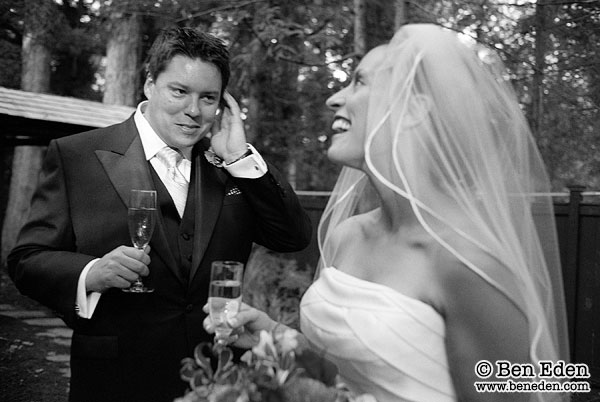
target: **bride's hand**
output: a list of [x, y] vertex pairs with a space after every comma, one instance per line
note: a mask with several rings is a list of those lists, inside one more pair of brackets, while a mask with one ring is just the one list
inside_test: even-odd
[[[246, 304], [242, 303], [240, 311], [235, 318], [229, 320], [229, 324], [233, 329], [231, 335], [226, 339], [227, 343], [240, 348], [249, 349], [258, 344], [259, 339], [259, 335], [262, 330], [269, 331], [273, 330], [278, 323], [273, 320], [264, 312]], [[210, 315], [207, 315], [203, 322], [204, 329], [209, 333], [214, 333], [215, 331]], [[209, 313], [209, 308], [207, 303], [203, 308], [204, 312]]]

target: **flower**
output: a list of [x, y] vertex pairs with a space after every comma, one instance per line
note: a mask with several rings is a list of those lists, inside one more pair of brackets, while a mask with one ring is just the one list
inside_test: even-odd
[[266, 331], [261, 331], [258, 344], [242, 356], [239, 364], [234, 364], [232, 351], [227, 347], [202, 343], [194, 349], [194, 358], [183, 358], [180, 372], [181, 378], [189, 384], [189, 390], [182, 398], [178, 398], [173, 402], [301, 402], [377, 402], [371, 395], [354, 396], [339, 381], [336, 386], [327, 379], [331, 374], [310, 366], [317, 366], [315, 358], [306, 358], [305, 351], [299, 349], [298, 332], [292, 329], [287, 329], [275, 335]]
[[293, 352], [298, 346], [298, 342], [297, 340], [298, 332], [295, 330], [292, 329], [284, 331], [283, 333], [278, 334], [277, 339], [281, 347], [282, 354]]
[[259, 342], [256, 346], [252, 348], [252, 352], [257, 358], [264, 359], [273, 359], [277, 357], [277, 354], [272, 335], [265, 331], [261, 331], [259, 335]]

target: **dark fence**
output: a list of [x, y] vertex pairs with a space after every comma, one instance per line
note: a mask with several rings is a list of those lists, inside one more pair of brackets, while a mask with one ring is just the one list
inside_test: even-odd
[[[555, 195], [554, 203], [557, 229], [563, 273], [564, 286], [567, 309], [571, 358], [573, 362], [588, 364], [592, 375], [593, 382], [600, 381], [600, 200], [599, 193], [584, 193], [585, 188], [580, 186], [572, 186], [569, 193]], [[327, 201], [327, 194], [315, 194], [307, 192], [299, 192], [300, 201], [313, 221], [313, 239], [309, 247], [301, 253], [293, 254], [300, 266], [316, 266], [319, 254], [316, 237], [318, 223]]]
[[587, 364], [590, 369], [593, 379], [600, 380], [600, 202], [592, 202], [585, 197], [584, 203], [584, 187], [574, 186], [570, 188], [570, 197], [564, 202], [555, 202], [555, 213], [563, 272], [563, 278], [567, 308], [571, 354], [573, 361]]

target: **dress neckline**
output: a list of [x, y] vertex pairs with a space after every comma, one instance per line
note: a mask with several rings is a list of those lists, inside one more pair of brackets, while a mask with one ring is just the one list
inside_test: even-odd
[[360, 284], [364, 287], [370, 287], [375, 291], [379, 290], [379, 291], [383, 290], [411, 303], [419, 305], [431, 311], [443, 319], [442, 315], [434, 308], [429, 304], [423, 301], [405, 294], [386, 285], [360, 278], [340, 270], [333, 266], [332, 266], [322, 268], [323, 273], [327, 272], [336, 274], [350, 281]]

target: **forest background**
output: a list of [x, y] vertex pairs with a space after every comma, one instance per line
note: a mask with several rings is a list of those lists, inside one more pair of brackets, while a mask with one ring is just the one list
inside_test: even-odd
[[[407, 23], [423, 22], [439, 24], [460, 33], [466, 42], [478, 43], [495, 49], [507, 67], [518, 98], [529, 121], [556, 191], [564, 191], [569, 184], [581, 184], [592, 190], [600, 188], [600, 0], [536, 0], [179, 0], [0, 0], [0, 86], [99, 101], [109, 104], [134, 106], [143, 98], [144, 60], [148, 49], [160, 29], [173, 25], [199, 27], [224, 39], [230, 47], [232, 58], [232, 78], [229, 89], [242, 106], [249, 139], [267, 159], [283, 170], [296, 190], [326, 191], [332, 188], [339, 169], [326, 160], [332, 114], [324, 105], [325, 99], [348, 82], [352, 69], [369, 49], [390, 39], [396, 29]], [[26, 214], [45, 148], [41, 146], [18, 146], [2, 150], [2, 193], [0, 205], [3, 209], [2, 256], [6, 256]]]
[[[355, 65], [369, 49], [390, 39], [394, 31], [404, 24], [422, 22], [438, 24], [460, 33], [465, 41], [494, 48], [505, 64], [519, 100], [528, 119], [551, 178], [554, 192], [562, 192], [571, 184], [580, 184], [592, 191], [600, 189], [600, 0], [170, 0], [0, 0], [0, 87], [99, 101], [108, 104], [134, 106], [143, 99], [144, 58], [159, 29], [175, 25], [197, 27], [220, 36], [229, 45], [232, 57], [232, 78], [229, 89], [242, 105], [249, 140], [286, 175], [297, 191], [330, 191], [339, 170], [326, 159], [332, 115], [325, 105], [325, 99], [346, 84]], [[252, 275], [245, 275], [244, 300], [268, 312], [272, 317], [287, 323], [297, 320], [298, 297], [312, 280], [312, 267], [300, 267], [292, 260], [257, 249], [248, 265]], [[46, 147], [23, 145], [0, 148], [0, 222], [3, 228], [0, 268], [27, 213]], [[0, 271], [0, 290], [16, 291]], [[7, 370], [16, 371], [12, 362]]]

